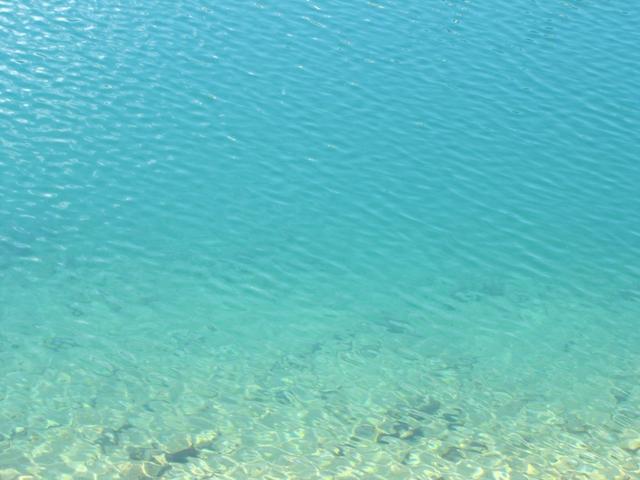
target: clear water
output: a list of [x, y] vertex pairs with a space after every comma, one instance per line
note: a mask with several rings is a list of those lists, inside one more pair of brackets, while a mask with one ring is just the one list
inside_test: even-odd
[[165, 479], [629, 479], [640, 478], [640, 9], [630, 1], [324, 1], [245, 2], [245, 1], [0, 1], [0, 479]]

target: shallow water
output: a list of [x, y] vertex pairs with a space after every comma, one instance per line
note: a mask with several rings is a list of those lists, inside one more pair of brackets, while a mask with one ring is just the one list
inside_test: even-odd
[[640, 9], [631, 2], [397, 2], [197, 2], [58, 1], [0, 2], [0, 479], [225, 479], [630, 479], [640, 477], [640, 108]]

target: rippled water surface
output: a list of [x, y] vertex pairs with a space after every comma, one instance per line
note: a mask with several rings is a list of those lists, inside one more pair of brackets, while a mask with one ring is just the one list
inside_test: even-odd
[[627, 1], [272, 1], [4, 1], [0, 8], [0, 479], [493, 479], [640, 479], [640, 6]]

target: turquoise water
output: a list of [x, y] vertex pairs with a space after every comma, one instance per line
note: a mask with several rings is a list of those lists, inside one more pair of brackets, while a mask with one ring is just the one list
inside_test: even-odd
[[429, 1], [281, 2], [119, 1], [0, 1], [0, 479], [495, 479], [631, 479], [640, 477], [640, 10], [633, 2]]

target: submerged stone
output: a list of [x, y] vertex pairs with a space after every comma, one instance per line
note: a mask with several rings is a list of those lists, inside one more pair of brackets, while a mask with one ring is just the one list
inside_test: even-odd
[[441, 402], [437, 400], [430, 398], [429, 399], [428, 403], [424, 404], [419, 407], [418, 406], [418, 410], [429, 415], [433, 415], [437, 413], [439, 410], [441, 406]]
[[467, 450], [479, 454], [488, 451], [488, 446], [483, 443], [477, 441], [473, 441], [468, 444]]
[[131, 460], [139, 461], [146, 460], [151, 460], [153, 453], [150, 449], [143, 447], [128, 447], [127, 451]]
[[54, 351], [58, 352], [69, 348], [78, 347], [79, 345], [74, 339], [67, 337], [54, 336], [48, 338], [43, 341], [43, 346], [48, 349]]
[[199, 455], [199, 451], [191, 445], [190, 447], [183, 449], [179, 451], [169, 453], [165, 453], [165, 458], [167, 462], [172, 463], [187, 463], [189, 460], [189, 458], [197, 458]]
[[631, 440], [626, 443], [625, 449], [631, 452], [638, 452], [640, 449], [640, 438], [636, 438]]
[[450, 447], [444, 451], [440, 456], [444, 459], [451, 462], [457, 462], [463, 459], [464, 457], [463, 453], [462, 452], [459, 448], [455, 447]]
[[215, 443], [218, 438], [218, 432], [214, 431], [203, 431], [194, 437], [193, 442], [194, 447], [198, 450], [213, 450], [215, 447]]
[[111, 429], [105, 429], [98, 438], [95, 443], [100, 446], [100, 448], [103, 453], [107, 453], [111, 449], [119, 445], [119, 431]]
[[367, 424], [357, 425], [352, 436], [358, 439], [373, 440], [376, 438], [376, 430], [374, 426]]

